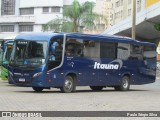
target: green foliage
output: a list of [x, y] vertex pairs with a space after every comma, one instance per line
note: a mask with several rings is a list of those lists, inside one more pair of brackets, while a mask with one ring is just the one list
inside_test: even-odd
[[43, 25], [43, 30], [45, 31], [49, 30], [54, 31], [73, 32], [77, 32], [81, 30], [79, 29], [84, 27], [88, 29], [94, 29], [95, 25], [95, 21], [96, 23], [103, 19], [107, 24], [107, 20], [106, 17], [103, 16], [93, 12], [93, 9], [95, 5], [96, 4], [92, 2], [88, 2], [88, 1], [82, 4], [81, 4], [76, 0], [74, 0], [71, 6], [65, 6], [63, 10], [63, 19], [55, 19], [48, 22], [47, 24]]
[[155, 24], [154, 26], [157, 31], [160, 31], [160, 24]]
[[61, 31], [61, 25], [63, 21], [62, 19], [56, 18], [58, 19], [54, 19], [48, 22], [48, 23], [43, 25], [42, 28], [43, 31], [54, 31], [58, 32], [56, 31]]
[[61, 31], [66, 32], [72, 32], [73, 24], [72, 22], [64, 22], [62, 26]]

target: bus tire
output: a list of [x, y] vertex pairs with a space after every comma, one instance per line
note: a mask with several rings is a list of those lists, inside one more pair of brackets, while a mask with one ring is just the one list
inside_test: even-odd
[[90, 86], [90, 88], [94, 91], [101, 91], [103, 88], [103, 86]]
[[72, 77], [69, 75], [65, 77], [65, 79], [63, 87], [60, 88], [61, 92], [66, 93], [70, 93], [75, 91], [75, 86], [76, 88], [75, 83], [73, 77]]
[[130, 78], [127, 76], [123, 76], [123, 79], [122, 77], [121, 82], [119, 86], [114, 86], [115, 90], [118, 91], [128, 91], [130, 87]]
[[44, 88], [42, 87], [32, 87], [35, 92], [42, 92]]

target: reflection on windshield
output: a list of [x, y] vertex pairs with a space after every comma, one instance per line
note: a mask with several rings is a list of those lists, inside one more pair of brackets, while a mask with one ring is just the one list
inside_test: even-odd
[[11, 57], [11, 64], [18, 65], [28, 65], [37, 66], [41, 65], [45, 63], [46, 54], [47, 46], [47, 42], [43, 41], [16, 41], [16, 42], [13, 49]]

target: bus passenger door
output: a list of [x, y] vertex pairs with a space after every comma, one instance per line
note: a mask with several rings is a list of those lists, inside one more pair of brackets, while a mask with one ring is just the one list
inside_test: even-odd
[[52, 38], [52, 41], [51, 39], [49, 47], [48, 60], [48, 65], [47, 76], [47, 80], [50, 86], [51, 85], [58, 86], [63, 83], [62, 82], [61, 80], [60, 82], [60, 80], [62, 76], [61, 77], [61, 72], [59, 71], [61, 67], [61, 64], [63, 55], [62, 55], [63, 53], [62, 52], [64, 48], [63, 47], [63, 37], [55, 37], [57, 38]]

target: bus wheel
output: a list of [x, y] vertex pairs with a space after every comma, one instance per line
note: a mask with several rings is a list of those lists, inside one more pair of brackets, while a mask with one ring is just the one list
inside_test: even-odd
[[128, 91], [130, 87], [130, 83], [129, 80], [130, 80], [128, 76], [124, 76], [121, 81], [120, 86], [114, 86], [115, 90], [120, 91]]
[[65, 79], [63, 87], [59, 88], [61, 89], [61, 92], [65, 93], [69, 93], [75, 91], [74, 89], [75, 89], [74, 79], [70, 76], [69, 75], [65, 77]]
[[41, 87], [32, 87], [34, 91], [39, 92], [43, 92], [41, 91], [45, 88]]
[[90, 88], [94, 91], [101, 91], [103, 88], [103, 86], [90, 86]]

